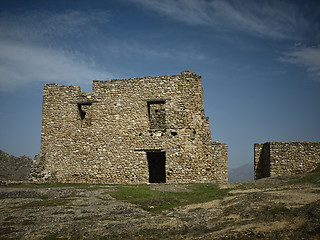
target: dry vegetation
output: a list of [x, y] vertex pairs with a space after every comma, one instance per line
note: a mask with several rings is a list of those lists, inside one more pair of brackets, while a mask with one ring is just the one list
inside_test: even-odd
[[249, 182], [217, 185], [213, 184], [176, 184], [124, 185], [55, 184], [47, 185], [24, 184], [1, 186], [0, 191], [0, 239], [320, 239], [320, 172], [294, 177], [284, 177], [272, 178]]

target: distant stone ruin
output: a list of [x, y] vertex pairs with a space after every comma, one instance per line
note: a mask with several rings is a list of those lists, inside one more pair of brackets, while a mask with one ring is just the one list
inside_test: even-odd
[[161, 182], [174, 183], [197, 182], [227, 182], [227, 145], [219, 142], [212, 142], [209, 126], [209, 119], [204, 115], [202, 82], [200, 76], [190, 71], [184, 71], [179, 75], [174, 75], [103, 81], [93, 80], [93, 92], [82, 92], [79, 86], [61, 86], [57, 84], [45, 84], [43, 92], [43, 103], [40, 162], [37, 168], [37, 176], [49, 181], [66, 182], [109, 183], [157, 183]]
[[262, 144], [258, 143], [254, 144], [254, 161], [255, 179], [277, 176], [285, 174], [290, 174], [290, 175], [310, 172], [314, 170], [320, 166], [320, 142], [267, 142]]

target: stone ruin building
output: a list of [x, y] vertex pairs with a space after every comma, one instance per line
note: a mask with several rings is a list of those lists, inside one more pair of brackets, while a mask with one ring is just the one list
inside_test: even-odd
[[202, 80], [200, 76], [190, 71], [184, 71], [179, 75], [174, 75], [102, 81], [94, 80], [92, 92], [82, 92], [80, 86], [61, 86], [57, 84], [44, 84], [43, 99], [41, 145], [40, 161], [37, 170], [44, 180], [61, 182], [112, 183], [116, 184], [129, 183], [150, 183], [227, 182], [227, 145], [219, 142], [212, 142], [209, 126], [209, 119], [204, 115]]
[[291, 175], [304, 173], [311, 172], [320, 166], [320, 142], [267, 142], [262, 144], [258, 143], [254, 144], [254, 165], [255, 179], [277, 176], [287, 174]]

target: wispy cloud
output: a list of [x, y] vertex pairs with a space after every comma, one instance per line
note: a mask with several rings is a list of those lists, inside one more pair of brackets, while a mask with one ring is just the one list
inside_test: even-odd
[[182, 0], [131, 0], [135, 3], [157, 12], [188, 24], [199, 25], [206, 25], [213, 26], [221, 30], [236, 31], [241, 31], [255, 35], [277, 39], [299, 38], [299, 34], [308, 30], [312, 26], [316, 24], [308, 22], [299, 9], [299, 7], [289, 2], [278, 1], [239, 1], [235, 0], [231, 1], [217, 0], [208, 1], [206, 0], [190, 0], [186, 1]]
[[143, 6], [147, 8], [181, 21], [191, 24], [210, 24], [211, 20], [211, 16], [209, 14], [211, 10], [207, 9], [208, 7], [213, 8], [205, 1], [201, 0], [197, 1], [171, 0], [133, 0], [131, 1]]
[[35, 46], [22, 43], [12, 42], [0, 41], [0, 74], [1, 78], [0, 85], [0, 90], [10, 90], [29, 83], [38, 82], [47, 82], [67, 84], [90, 84], [92, 79], [104, 79], [107, 77], [113, 77], [107, 72], [102, 72], [95, 67], [95, 64], [84, 56], [78, 53], [70, 52]]
[[118, 56], [142, 56], [146, 57], [151, 58], [179, 59], [181, 61], [188, 60], [193, 59], [191, 60], [198, 61], [203, 60], [206, 58], [205, 54], [189, 47], [185, 46], [178, 46], [174, 48], [165, 48], [158, 46], [154, 48], [150, 48], [150, 46], [143, 45], [139, 43], [134, 43], [122, 42], [118, 41], [118, 42], [114, 44], [110, 44], [105, 47], [108, 51], [108, 52]]
[[0, 36], [24, 40], [48, 40], [53, 37], [58, 37], [80, 35], [87, 34], [98, 30], [95, 25], [106, 22], [110, 19], [110, 14], [102, 11], [93, 11], [89, 13], [73, 10], [65, 10], [67, 11], [56, 13], [45, 11], [35, 11], [19, 13], [3, 12], [0, 15]]
[[81, 37], [81, 35], [96, 31], [95, 25], [103, 21], [108, 21], [108, 15], [101, 12], [91, 14], [75, 11], [68, 11], [60, 13], [51, 13], [42, 11], [18, 15], [11, 13], [0, 13], [0, 90], [8, 90], [34, 82], [55, 82], [65, 84], [83, 84], [89, 82], [93, 79], [103, 79], [113, 77], [110, 73], [101, 71], [95, 64], [94, 61], [80, 52], [74, 49], [65, 42], [63, 48], [55, 46], [56, 39], [67, 37], [69, 41], [74, 37]]
[[305, 67], [307, 72], [317, 80], [320, 81], [320, 46], [316, 46], [318, 47], [300, 47], [296, 48], [290, 52], [286, 52], [283, 57], [279, 58], [280, 61], [287, 62], [293, 64], [299, 65]]

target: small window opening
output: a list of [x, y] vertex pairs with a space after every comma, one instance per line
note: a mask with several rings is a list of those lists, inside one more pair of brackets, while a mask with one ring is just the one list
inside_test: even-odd
[[179, 134], [176, 132], [171, 132], [172, 137], [173, 136], [177, 136]]
[[163, 100], [158, 100], [160, 101], [153, 100], [155, 101], [148, 101], [148, 112], [150, 125], [150, 129], [155, 129], [162, 130], [166, 129], [166, 120], [165, 105], [165, 101]]
[[87, 106], [91, 106], [93, 104], [91, 103], [81, 103], [83, 104], [78, 103], [78, 107], [79, 113], [81, 120], [84, 120], [86, 115], [86, 111], [83, 109]]
[[85, 117], [86, 113], [83, 109], [82, 111], [82, 105], [78, 104], [78, 108], [81, 119], [82, 121]]
[[196, 136], [196, 130], [194, 129], [193, 128], [190, 138], [191, 136], [191, 140], [195, 140]]

